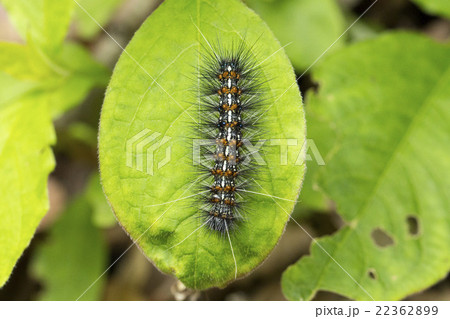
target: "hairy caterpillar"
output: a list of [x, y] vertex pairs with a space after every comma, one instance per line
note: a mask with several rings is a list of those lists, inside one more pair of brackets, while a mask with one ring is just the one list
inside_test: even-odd
[[209, 191], [206, 195], [202, 195], [203, 204], [201, 208], [202, 216], [206, 219], [205, 223], [210, 230], [224, 234], [230, 230], [234, 230], [238, 224], [244, 220], [245, 202], [243, 192], [253, 184], [257, 167], [253, 160], [248, 146], [262, 133], [258, 128], [259, 119], [264, 101], [261, 77], [261, 68], [256, 63], [252, 55], [253, 46], [247, 47], [243, 39], [239, 44], [233, 43], [227, 47], [219, 44], [213, 48], [208, 41], [209, 48], [205, 48], [207, 53], [202, 55], [203, 63], [199, 70], [199, 101], [201, 119], [198, 130], [203, 137], [213, 141], [212, 145], [205, 150], [204, 154], [207, 159], [201, 166], [204, 177], [201, 185]]

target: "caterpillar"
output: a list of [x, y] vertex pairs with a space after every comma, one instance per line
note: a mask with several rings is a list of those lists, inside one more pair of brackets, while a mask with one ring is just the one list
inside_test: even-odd
[[247, 47], [244, 39], [236, 46], [234, 42], [227, 48], [218, 45], [205, 48], [207, 53], [202, 55], [203, 64], [200, 68], [199, 77], [200, 90], [199, 103], [201, 119], [198, 131], [214, 143], [204, 152], [204, 157], [208, 159], [201, 166], [204, 176], [202, 184], [209, 192], [202, 199], [201, 215], [205, 218], [205, 223], [211, 231], [223, 234], [236, 229], [237, 225], [244, 220], [245, 190], [252, 186], [252, 181], [256, 176], [257, 165], [253, 160], [248, 145], [253, 145], [252, 141], [260, 135], [258, 128], [261, 107], [264, 102], [261, 77], [261, 69], [252, 55], [252, 49], [254, 45]]

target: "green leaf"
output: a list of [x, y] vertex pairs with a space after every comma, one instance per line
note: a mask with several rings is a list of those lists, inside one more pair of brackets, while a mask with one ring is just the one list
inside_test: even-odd
[[411, 0], [414, 2], [426, 11], [427, 13], [437, 15], [441, 15], [445, 17], [450, 18], [450, 2], [447, 0], [432, 0], [434, 1], [426, 0]]
[[315, 163], [308, 162], [307, 164], [308, 166], [303, 184], [301, 193], [299, 197], [299, 201], [296, 207], [296, 211], [303, 213], [308, 213], [305, 211], [314, 210], [327, 210], [327, 199], [325, 195], [319, 190], [317, 184], [316, 179], [317, 171], [316, 173], [317, 168]]
[[68, 43], [63, 46], [58, 54], [52, 57], [52, 63], [61, 66], [62, 74], [49, 78], [43, 83], [43, 87], [48, 93], [50, 97], [50, 105], [52, 105], [53, 116], [57, 117], [72, 107], [77, 105], [83, 100], [93, 87], [102, 87], [106, 86], [110, 76], [110, 71], [105, 67], [94, 60], [90, 55], [88, 51], [81, 46], [76, 44]]
[[97, 34], [101, 29], [98, 24], [104, 28], [109, 21], [114, 12], [118, 9], [119, 5], [124, 1], [120, 0], [77, 0], [78, 4], [75, 10], [75, 16], [76, 26], [78, 33], [82, 38], [86, 39], [90, 39], [97, 35]]
[[103, 289], [104, 278], [100, 278], [92, 287], [90, 285], [96, 281], [107, 267], [107, 259], [106, 248], [101, 231], [92, 224], [92, 216], [91, 207], [85, 197], [80, 197], [73, 202], [53, 226], [44, 244], [39, 247], [33, 258], [32, 270], [35, 275], [43, 284], [43, 290], [39, 296], [39, 300], [75, 300], [89, 287], [91, 288], [79, 300], [100, 300]]
[[[308, 138], [307, 142], [305, 146], [307, 164], [307, 168], [301, 193], [299, 197], [299, 202], [297, 205], [297, 210], [303, 211], [307, 210], [322, 211], [326, 211], [329, 205], [329, 200], [319, 186], [317, 181], [319, 173], [325, 169], [325, 163], [324, 158], [326, 149], [322, 143], [318, 148], [317, 140], [322, 141], [327, 140], [329, 136], [326, 131], [317, 126], [313, 126], [308, 128], [308, 136], [313, 138]], [[307, 105], [305, 108], [306, 114], [306, 121], [310, 122], [310, 116]]]
[[54, 161], [50, 146], [56, 140], [45, 98], [39, 95], [29, 95], [7, 105], [0, 106], [0, 174], [1, 178], [0, 189], [0, 261], [0, 287], [5, 283], [17, 260], [28, 245], [41, 219], [47, 211], [48, 207], [47, 184], [47, 177], [54, 167]]
[[[193, 176], [192, 141], [185, 138], [198, 118], [196, 105], [189, 102], [189, 92], [197, 91], [196, 66], [200, 58], [199, 54], [208, 44], [204, 42], [203, 37], [212, 41], [219, 38], [223, 47], [244, 38], [249, 46], [262, 36], [255, 48], [262, 62], [266, 59], [262, 81], [273, 76], [277, 79], [267, 83], [267, 96], [275, 102], [264, 117], [264, 129], [271, 139], [294, 139], [298, 145], [289, 147], [289, 165], [281, 165], [279, 146], [270, 147], [266, 155], [267, 166], [263, 166], [263, 175], [259, 192], [286, 198], [291, 201], [275, 200], [266, 196], [259, 196], [247, 203], [249, 217], [231, 237], [237, 264], [237, 275], [241, 276], [252, 270], [266, 258], [281, 236], [299, 191], [305, 164], [294, 165], [304, 141], [305, 127], [301, 99], [290, 63], [267, 26], [238, 0], [210, 2], [206, 0], [190, 1], [167, 0], [153, 13], [137, 32], [117, 64], [106, 95], [101, 117], [99, 147], [101, 175], [104, 190], [119, 221], [144, 252], [162, 272], [176, 275], [186, 286], [198, 289], [225, 285], [235, 278], [235, 266], [228, 238], [209, 234], [202, 225], [197, 204], [186, 199], [159, 206], [149, 206], [183, 198], [197, 193], [195, 183], [198, 176]], [[154, 147], [155, 170], [137, 170], [135, 153], [126, 150], [136, 136], [147, 133], [161, 133], [155, 143], [162, 143], [163, 136], [171, 139], [162, 146], [138, 139], [134, 142], [146, 144], [142, 152]], [[170, 161], [158, 169], [157, 165], [165, 158], [168, 147], [171, 155]], [[137, 159], [145, 156], [138, 150]], [[127, 166], [127, 155], [131, 162]]]
[[54, 142], [54, 134], [51, 119], [58, 117], [61, 113], [78, 104], [94, 86], [106, 86], [110, 71], [93, 60], [83, 47], [73, 44], [62, 44], [69, 21], [73, 0], [12, 1], [2, 0], [9, 12], [11, 18], [28, 41], [27, 45], [12, 43], [0, 43], [0, 174], [2, 181], [0, 188], [0, 217], [2, 221], [0, 243], [0, 285], [4, 284], [17, 260], [28, 245], [40, 220], [48, 209], [47, 186], [47, 178], [54, 165], [52, 153], [49, 146]]
[[7, 105], [11, 102], [25, 93], [31, 90], [35, 87], [35, 83], [25, 82], [16, 79], [8, 74], [4, 73], [0, 71], [0, 109], [3, 105]]
[[76, 105], [84, 98], [93, 87], [98, 86], [106, 86], [110, 73], [105, 67], [94, 61], [87, 51], [82, 47], [78, 45], [69, 43], [63, 45], [58, 52], [51, 56], [41, 51], [33, 45], [26, 45], [0, 42], [0, 71], [6, 73], [19, 80], [25, 81], [33, 85], [37, 90], [46, 92], [49, 97], [49, 103], [54, 117], [59, 116], [63, 112]]
[[48, 209], [47, 188], [47, 177], [54, 165], [49, 145], [54, 142], [54, 134], [51, 119], [79, 103], [94, 86], [105, 85], [108, 79], [109, 71], [94, 61], [82, 47], [70, 44], [65, 45], [51, 58], [34, 46], [9, 43], [0, 43], [0, 94], [0, 175], [2, 179], [0, 201], [2, 207], [0, 214], [2, 221], [0, 243], [0, 259], [5, 261], [0, 267], [0, 286], [6, 281], [16, 261], [27, 246], [40, 220]]
[[[298, 69], [306, 69], [344, 32], [345, 26], [345, 20], [339, 7], [334, 0], [268, 0], [264, 1], [260, 0], [246, 0], [245, 2], [259, 14], [264, 19], [280, 41], [282, 45], [286, 45], [286, 51], [294, 66]], [[338, 41], [330, 51], [342, 46], [342, 41]]]
[[51, 75], [52, 71], [48, 66], [42, 67], [42, 60], [38, 58], [36, 53], [30, 46], [14, 43], [0, 42], [0, 71], [10, 75], [19, 80], [23, 80], [27, 81], [31, 80], [38, 81]]
[[91, 83], [83, 78], [68, 78], [58, 86], [48, 86], [44, 88], [17, 81], [0, 72], [0, 83], [5, 80], [0, 92], [6, 91], [0, 101], [0, 175], [2, 179], [0, 186], [0, 218], [2, 222], [0, 226], [0, 258], [2, 262], [0, 266], [0, 287], [6, 281], [15, 263], [29, 243], [41, 219], [48, 210], [47, 181], [48, 174], [53, 170], [54, 164], [53, 156], [49, 146], [54, 143], [55, 139], [52, 122], [53, 117], [79, 102], [91, 88]]
[[66, 35], [69, 26], [72, 10], [74, 4], [74, 0], [35, 0], [31, 1], [27, 0], [0, 0], [7, 10], [10, 18], [15, 25], [17, 30], [22, 36], [24, 40], [30, 38], [45, 50], [51, 52], [61, 45]]
[[[335, 202], [347, 225], [332, 236], [323, 238], [311, 246], [311, 255], [301, 259], [283, 273], [282, 282], [284, 294], [291, 300], [311, 299], [318, 290], [330, 290], [354, 299], [397, 300], [428, 287], [446, 276], [450, 266], [448, 244], [450, 240], [450, 197], [448, 185], [450, 168], [448, 143], [450, 115], [449, 109], [450, 101], [450, 46], [436, 43], [422, 36], [404, 33], [391, 34], [344, 49], [325, 59], [313, 72], [320, 85], [319, 94], [309, 96], [309, 107], [318, 121], [309, 122], [310, 126], [319, 125], [331, 137], [324, 144], [322, 138], [315, 141], [327, 149], [326, 170], [321, 178], [321, 185]], [[360, 287], [333, 261], [331, 257], [361, 285]], [[414, 228], [414, 220], [418, 225], [418, 232]]]

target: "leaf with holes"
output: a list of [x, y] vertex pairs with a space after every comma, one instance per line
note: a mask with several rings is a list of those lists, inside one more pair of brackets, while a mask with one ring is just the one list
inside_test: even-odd
[[[277, 80], [269, 81], [267, 94], [275, 102], [265, 115], [268, 124], [263, 128], [271, 139], [295, 139], [297, 146], [289, 146], [290, 165], [281, 165], [279, 146], [271, 148], [266, 157], [268, 177], [261, 181], [261, 192], [284, 198], [289, 201], [277, 201], [267, 196], [260, 196], [245, 206], [253, 213], [231, 237], [237, 266], [237, 275], [242, 276], [252, 270], [266, 258], [281, 236], [299, 191], [304, 170], [301, 148], [305, 137], [305, 126], [300, 96], [291, 66], [279, 44], [265, 24], [239, 1], [183, 1], [167, 0], [147, 20], [133, 38], [117, 64], [106, 95], [101, 116], [99, 147], [101, 176], [104, 190], [120, 223], [158, 268], [179, 278], [186, 286], [199, 289], [225, 285], [235, 278], [235, 263], [227, 238], [211, 235], [202, 227], [197, 205], [187, 200], [175, 200], [196, 194], [193, 176], [192, 141], [185, 139], [198, 118], [195, 104], [189, 103], [189, 92], [197, 90], [197, 67], [204, 39], [219, 40], [222, 46], [230, 45], [236, 38], [244, 38], [248, 45], [262, 37], [256, 45], [261, 62], [268, 59], [264, 66], [264, 77], [274, 76]], [[293, 165], [299, 156], [301, 165]], [[150, 206], [170, 202], [166, 205]]]
[[326, 59], [314, 70], [314, 76], [320, 85], [320, 93], [309, 96], [309, 107], [316, 120], [309, 122], [310, 126], [319, 125], [332, 138], [332, 142], [311, 136], [321, 149], [328, 149], [325, 172], [320, 176], [320, 185], [336, 203], [346, 225], [334, 235], [321, 239], [311, 247], [311, 255], [301, 259], [283, 273], [282, 282], [284, 294], [291, 300], [310, 300], [318, 290], [328, 290], [356, 299], [397, 300], [428, 287], [445, 277], [450, 267], [450, 253], [448, 247], [450, 240], [450, 210], [448, 181], [450, 177], [450, 152], [447, 146], [450, 133], [450, 90], [450, 47], [418, 35], [400, 33], [385, 35], [375, 40], [360, 43], [342, 50]]

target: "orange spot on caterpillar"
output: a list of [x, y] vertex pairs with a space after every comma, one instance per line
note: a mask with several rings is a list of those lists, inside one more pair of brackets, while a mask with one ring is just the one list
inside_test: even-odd
[[230, 170], [228, 170], [223, 174], [228, 177], [233, 175], [233, 172]]
[[219, 213], [215, 211], [211, 211], [210, 210], [209, 215], [216, 217], [220, 216], [219, 215]]
[[235, 201], [229, 199], [225, 199], [224, 202], [224, 204], [231, 206], [234, 206], [235, 205]]
[[214, 154], [213, 157], [215, 160], [220, 160], [218, 159], [222, 160], [225, 160], [225, 157], [223, 153], [218, 153], [220, 154]]
[[228, 144], [228, 141], [224, 138], [220, 139], [216, 139], [216, 145], [225, 146], [229, 145]]
[[233, 121], [235, 122], [226, 123], [225, 127], [229, 127], [233, 128], [233, 127], [237, 126], [238, 122], [237, 121]]
[[238, 104], [234, 103], [236, 104], [232, 104], [230, 107], [228, 104], [224, 104], [222, 105], [222, 109], [224, 109], [226, 111], [230, 111], [230, 110], [232, 111], [237, 109], [238, 108]]

